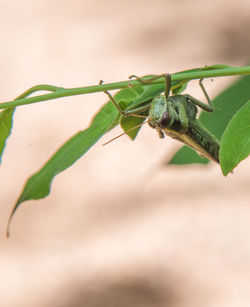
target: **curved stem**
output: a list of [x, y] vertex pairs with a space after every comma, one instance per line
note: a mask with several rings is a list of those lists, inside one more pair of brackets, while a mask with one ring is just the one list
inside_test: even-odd
[[[85, 94], [100, 92], [110, 90], [120, 89], [125, 88], [129, 86], [137, 87], [142, 86], [149, 86], [153, 84], [160, 84], [165, 82], [163, 77], [159, 79], [148, 83], [143, 84], [137, 80], [130, 80], [113, 83], [101, 84], [91, 86], [75, 88], [64, 88], [51, 85], [39, 85], [32, 87], [24, 92], [24, 93], [18, 96], [15, 100], [6, 102], [0, 103], [0, 109], [19, 106], [64, 97]], [[250, 74], [250, 66], [240, 67], [233, 67], [225, 65], [215, 65], [171, 74], [172, 81], [186, 81], [196, 79], [213, 78], [215, 77], [228, 76]], [[25, 98], [33, 93], [41, 90], [44, 91], [50, 91], [51, 93], [34, 96], [33, 97]]]
[[15, 99], [15, 101], [18, 100], [22, 99], [30, 95], [35, 92], [40, 91], [46, 91], [57, 92], [55, 91], [59, 90], [63, 88], [51, 85], [41, 84], [43, 85], [37, 85], [32, 87], [21, 94]]

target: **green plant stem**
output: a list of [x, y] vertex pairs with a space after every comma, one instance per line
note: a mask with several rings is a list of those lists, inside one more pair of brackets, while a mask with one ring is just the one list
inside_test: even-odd
[[[15, 100], [6, 102], [0, 103], [0, 109], [2, 109], [35, 103], [54, 99], [63, 97], [100, 92], [107, 90], [113, 90], [125, 88], [129, 86], [137, 87], [142, 85], [145, 86], [155, 84], [159, 84], [164, 83], [164, 78], [159, 79], [154, 81], [149, 84], [143, 84], [136, 80], [130, 80], [113, 83], [101, 84], [91, 86], [75, 88], [65, 88], [49, 85], [37, 85], [27, 90], [22, 94], [18, 96]], [[185, 81], [197, 79], [210, 78], [225, 76], [242, 75], [246, 74], [250, 74], [250, 66], [238, 67], [234, 67], [221, 65], [206, 67], [202, 68], [205, 70], [192, 70], [189, 72], [183, 72], [172, 74], [171, 77], [172, 81]], [[38, 91], [50, 91], [51, 93], [25, 98], [31, 94]]]

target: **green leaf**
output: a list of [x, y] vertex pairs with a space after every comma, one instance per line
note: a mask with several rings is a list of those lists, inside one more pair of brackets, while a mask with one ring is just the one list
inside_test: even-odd
[[183, 81], [181, 82], [175, 86], [173, 87], [172, 88], [172, 94], [175, 95], [180, 94], [186, 89], [188, 82], [189, 81]]
[[119, 114], [118, 112], [111, 102], [108, 102], [95, 116], [89, 127], [85, 130], [79, 132], [66, 142], [46, 163], [40, 170], [28, 179], [23, 190], [14, 207], [9, 219], [9, 224], [15, 212], [22, 202], [33, 199], [40, 199], [45, 197], [49, 194], [52, 181], [54, 177], [72, 165], [98, 141], [101, 136], [118, 124], [119, 120]]
[[[141, 127], [140, 125], [144, 122], [146, 118], [142, 118], [130, 116], [131, 117], [121, 117], [120, 124], [125, 133], [129, 136], [131, 140], [134, 140], [136, 137]], [[144, 115], [147, 116], [147, 113], [143, 113], [140, 115]], [[140, 127], [137, 127], [138, 126]]]
[[3, 153], [7, 138], [8, 138], [11, 132], [12, 126], [13, 116], [15, 108], [8, 108], [0, 112], [0, 163], [1, 161], [1, 157]]
[[[198, 153], [189, 147], [185, 145], [183, 146], [182, 146], [180, 150], [177, 151], [177, 152], [171, 159], [168, 163], [169, 164], [181, 165], [190, 164], [194, 164], [198, 162], [196, 161], [200, 161], [198, 163], [202, 164], [206, 164], [210, 161], [206, 158], [201, 157]], [[183, 158], [183, 155], [185, 157], [185, 161]]]
[[146, 102], [148, 102], [155, 97], [161, 94], [165, 89], [165, 85], [163, 84], [156, 84], [156, 85], [141, 87], [140, 87], [143, 91], [140, 96], [139, 96], [135, 99], [133, 101], [129, 106], [126, 110], [130, 110], [136, 108], [140, 106]]
[[[120, 115], [118, 111], [114, 106], [112, 102], [108, 102], [95, 116], [90, 125], [86, 130], [79, 132], [69, 140], [52, 156], [40, 170], [28, 179], [21, 194], [18, 199], [13, 209], [9, 219], [8, 230], [12, 217], [22, 202], [33, 199], [40, 199], [45, 197], [49, 194], [52, 182], [55, 176], [63, 171], [72, 165], [96, 143], [102, 135], [115, 127], [119, 123]], [[125, 88], [118, 92], [114, 97], [121, 107], [126, 109], [131, 103], [146, 90], [138, 86], [138, 88]]]
[[[238, 109], [240, 109], [250, 97], [250, 75], [246, 75], [248, 76], [241, 77], [230, 86], [226, 89], [213, 100], [213, 104], [215, 105], [215, 111], [211, 113], [205, 112], [203, 110], [199, 119], [204, 126], [214, 135], [219, 139], [220, 139], [229, 122]], [[189, 164], [190, 159], [186, 151], [179, 153], [177, 152], [170, 160], [169, 164]], [[197, 160], [191, 163], [200, 163], [200, 160], [198, 156]], [[188, 152], [193, 151], [191, 148]], [[174, 156], [178, 153], [177, 157]]]
[[243, 160], [250, 154], [250, 101], [248, 101], [232, 118], [227, 127], [223, 135], [221, 140], [220, 159], [222, 171], [225, 176], [230, 172]]
[[132, 88], [134, 87], [130, 88], [125, 88], [117, 92], [114, 96], [115, 100], [120, 104], [120, 103], [123, 105], [121, 106], [123, 110], [127, 108], [132, 102], [144, 92], [144, 89], [141, 87]]

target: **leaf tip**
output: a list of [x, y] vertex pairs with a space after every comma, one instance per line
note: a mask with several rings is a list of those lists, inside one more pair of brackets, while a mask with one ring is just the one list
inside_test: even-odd
[[237, 164], [235, 167], [231, 167], [230, 169], [226, 167], [223, 165], [221, 165], [221, 170], [224, 177], [226, 177], [230, 174], [233, 175], [233, 170], [236, 168]]
[[13, 217], [21, 201], [20, 202], [20, 198], [14, 206], [9, 216], [6, 229], [6, 237], [9, 238], [10, 236], [10, 228]]
[[10, 216], [7, 223], [6, 233], [6, 237], [9, 238], [10, 236], [10, 226], [12, 218], [12, 216]]
[[228, 177], [227, 176], [229, 172], [227, 172], [222, 169], [222, 173], [224, 177]]
[[6, 235], [7, 239], [10, 237], [9, 225], [8, 227], [7, 225]]

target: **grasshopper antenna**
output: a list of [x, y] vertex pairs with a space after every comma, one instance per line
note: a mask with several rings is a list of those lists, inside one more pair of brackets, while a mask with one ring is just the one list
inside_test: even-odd
[[139, 124], [127, 130], [121, 134], [115, 137], [103, 144], [101, 145], [104, 146], [110, 143], [116, 139], [126, 134], [126, 133], [131, 131], [139, 127], [140, 127], [145, 124], [148, 123], [148, 119], [147, 121], [143, 122], [145, 123]]

